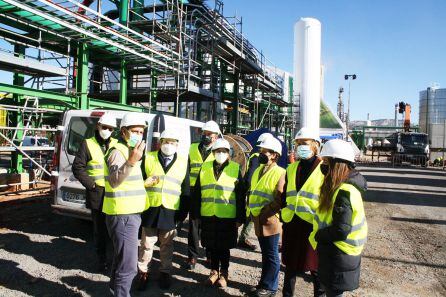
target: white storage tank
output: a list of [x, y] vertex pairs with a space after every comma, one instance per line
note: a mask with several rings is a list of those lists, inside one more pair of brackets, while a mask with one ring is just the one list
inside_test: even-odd
[[294, 25], [294, 76], [293, 89], [295, 98], [300, 94], [300, 127], [307, 127], [319, 131], [320, 111], [321, 87], [321, 23], [317, 19], [311, 18], [302, 18]]

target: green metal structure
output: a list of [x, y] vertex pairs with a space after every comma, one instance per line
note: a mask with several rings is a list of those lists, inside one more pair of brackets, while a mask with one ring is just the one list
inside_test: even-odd
[[[0, 69], [11, 73], [12, 81], [0, 81], [0, 108], [6, 110], [9, 130], [3, 127], [8, 138], [19, 147], [25, 136], [33, 133], [29, 130], [45, 126], [55, 127], [61, 119], [60, 112], [69, 109], [112, 109], [168, 113], [178, 116], [203, 121], [213, 119], [220, 123], [225, 133], [246, 134], [261, 127], [266, 127], [290, 140], [296, 126], [296, 109], [292, 102], [292, 81], [286, 81], [273, 64], [242, 35], [242, 19], [223, 16], [223, 1], [215, 0], [212, 6], [205, 1], [99, 0], [0, 0]], [[23, 172], [21, 151], [15, 150], [11, 159], [11, 172]], [[290, 96], [284, 98], [284, 88], [290, 88]], [[7, 144], [6, 140], [0, 139], [0, 148]]]

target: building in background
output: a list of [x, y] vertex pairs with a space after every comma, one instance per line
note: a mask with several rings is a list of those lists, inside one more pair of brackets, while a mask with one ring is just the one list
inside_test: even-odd
[[425, 90], [419, 92], [419, 119], [420, 131], [428, 134], [429, 138], [431, 155], [431, 160], [444, 155], [446, 139], [446, 88], [441, 88], [437, 85], [433, 85]]

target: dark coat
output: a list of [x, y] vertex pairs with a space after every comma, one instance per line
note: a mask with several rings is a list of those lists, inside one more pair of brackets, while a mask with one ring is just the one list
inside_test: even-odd
[[[246, 215], [245, 202], [246, 192], [243, 179], [239, 171], [238, 181], [239, 180], [235, 187], [236, 199], [236, 218], [232, 219], [224, 218], [219, 218], [215, 216], [209, 217], [204, 217], [200, 216], [201, 202], [201, 186], [200, 179], [198, 178], [194, 188], [193, 202], [192, 204], [194, 216], [200, 218], [201, 222], [201, 242], [203, 247], [214, 249], [216, 248], [221, 249], [228, 249], [236, 247], [238, 234], [237, 223], [243, 224], [246, 219]], [[225, 162], [220, 168], [216, 168], [217, 162], [214, 160], [214, 174], [217, 180], [225, 166], [229, 163]]]
[[[98, 186], [96, 185], [94, 180], [88, 175], [87, 170], [87, 164], [92, 158], [87, 146], [85, 139], [81, 144], [73, 162], [72, 167], [73, 174], [86, 189], [86, 207], [90, 209], [102, 210], [103, 199], [104, 195], [104, 187]], [[110, 138], [105, 142], [99, 135], [98, 131], [96, 129], [95, 136], [96, 139], [100, 145], [104, 155], [109, 148]]]
[[[318, 265], [318, 259], [316, 251], [312, 247], [308, 239], [309, 236], [313, 229], [313, 225], [307, 222], [295, 214], [289, 223], [283, 223], [282, 246], [282, 261], [287, 270], [296, 272], [317, 271]], [[307, 160], [301, 160], [297, 169], [295, 183], [297, 192], [301, 189], [321, 160], [314, 156]], [[282, 207], [287, 207], [285, 190], [282, 196]], [[286, 189], [289, 177], [287, 175], [285, 188]]]
[[[333, 242], [346, 239], [351, 230], [352, 209], [351, 205], [349, 192], [340, 190], [335, 200], [332, 217], [333, 217], [332, 224], [328, 227], [320, 230], [316, 233], [315, 238], [318, 243], [317, 250], [319, 261], [319, 266], [318, 270], [321, 283], [325, 286], [333, 290], [344, 291], [350, 291], [359, 287], [361, 255], [357, 256], [347, 255], [335, 246]], [[353, 170], [349, 178], [346, 182], [355, 186], [360, 191], [364, 193], [367, 187], [366, 181], [362, 175], [357, 171]]]

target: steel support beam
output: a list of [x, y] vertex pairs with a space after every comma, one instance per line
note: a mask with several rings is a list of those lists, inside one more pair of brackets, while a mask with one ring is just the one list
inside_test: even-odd
[[239, 73], [235, 73], [234, 78], [234, 88], [233, 92], [234, 96], [233, 102], [232, 117], [232, 126], [231, 133], [238, 135], [239, 121], [239, 87], [240, 77]]
[[[22, 152], [18, 151], [14, 151], [11, 156], [11, 160], [10, 173], [23, 173], [23, 157]], [[12, 126], [16, 126], [17, 128], [21, 128], [24, 126], [23, 119], [23, 112], [18, 110], [12, 117]], [[14, 73], [13, 80], [13, 85], [24, 86], [24, 75], [19, 73]], [[15, 45], [14, 48], [15, 56], [22, 58], [24, 58], [25, 54], [25, 47], [21, 45]], [[15, 104], [20, 105], [23, 100], [24, 95], [18, 94], [13, 94], [13, 100]], [[23, 136], [23, 130], [19, 129], [16, 134], [16, 138], [21, 140]], [[18, 145], [21, 143], [17, 142], [16, 144]]]
[[[128, 82], [128, 77], [126, 65], [127, 64], [125, 59], [122, 59], [120, 65], [120, 86], [119, 99], [119, 103], [125, 105], [127, 104]], [[128, 24], [129, 6], [129, 1], [127, 0], [120, 0], [119, 5], [119, 23], [125, 26], [129, 25]]]
[[76, 85], [76, 89], [79, 100], [78, 107], [81, 109], [89, 109], [88, 91], [89, 79], [88, 74], [88, 70], [89, 50], [87, 44], [81, 43], [78, 48], [77, 66]]
[[38, 90], [25, 87], [16, 85], [12, 85], [0, 83], [0, 92], [32, 97], [42, 98], [60, 101], [67, 103], [75, 107], [77, 104], [77, 100], [75, 96], [67, 95], [60, 93], [48, 91]]

